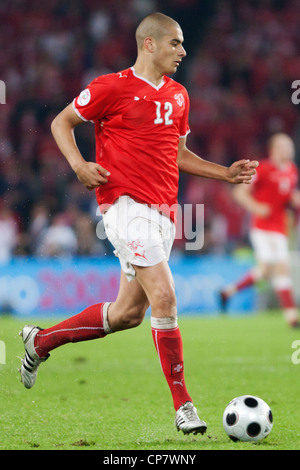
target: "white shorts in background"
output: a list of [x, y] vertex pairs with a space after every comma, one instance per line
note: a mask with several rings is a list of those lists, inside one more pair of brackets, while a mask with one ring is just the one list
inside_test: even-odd
[[121, 267], [126, 276], [129, 281], [135, 278], [135, 274], [134, 265], [141, 266], [152, 266], [157, 264], [166, 259], [168, 261], [175, 236], [175, 225], [168, 217], [161, 213], [156, 209], [144, 204], [138, 203], [129, 196], [121, 196], [103, 215], [104, 225], [107, 236], [109, 240], [115, 248], [114, 254], [119, 257]]
[[253, 247], [256, 258], [259, 261], [270, 264], [285, 262], [289, 262], [289, 255], [288, 242], [287, 237], [283, 234], [276, 232], [267, 231], [259, 229], [252, 229], [250, 232], [250, 240]]

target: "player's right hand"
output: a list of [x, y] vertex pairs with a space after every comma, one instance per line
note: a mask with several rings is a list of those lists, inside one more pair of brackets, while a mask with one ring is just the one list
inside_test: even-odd
[[108, 182], [107, 178], [110, 174], [110, 172], [97, 163], [91, 162], [83, 162], [76, 170], [76, 174], [79, 181], [90, 191]]

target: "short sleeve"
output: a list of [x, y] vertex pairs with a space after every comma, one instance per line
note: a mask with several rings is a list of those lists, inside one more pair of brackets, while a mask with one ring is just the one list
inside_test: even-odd
[[185, 107], [184, 112], [181, 120], [180, 127], [180, 138], [184, 138], [185, 137], [190, 133], [189, 120], [189, 115], [190, 103], [188, 94], [185, 90], [184, 97], [184, 105]]
[[73, 107], [77, 115], [84, 121], [95, 121], [104, 118], [109, 112], [116, 100], [116, 92], [117, 88], [115, 83], [114, 74], [109, 74], [107, 75], [101, 76], [92, 81], [73, 101]]

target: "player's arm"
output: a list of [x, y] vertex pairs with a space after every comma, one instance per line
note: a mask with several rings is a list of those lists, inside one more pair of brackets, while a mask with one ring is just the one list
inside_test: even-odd
[[270, 215], [270, 208], [268, 204], [257, 201], [253, 196], [251, 192], [251, 186], [247, 185], [239, 185], [234, 188], [232, 194], [235, 201], [237, 202], [248, 211], [254, 215], [259, 217], [264, 218]]
[[290, 202], [291, 206], [295, 209], [300, 209], [300, 191], [299, 189], [295, 189], [292, 193], [291, 195]]
[[107, 177], [110, 173], [95, 162], [87, 162], [83, 157], [79, 150], [75, 139], [74, 130], [76, 126], [84, 121], [75, 113], [71, 103], [61, 113], [56, 116], [51, 125], [51, 130], [54, 138], [60, 150], [65, 157], [76, 174], [79, 180], [87, 189], [91, 190], [103, 184], [107, 183]]
[[180, 138], [179, 141], [177, 162], [179, 170], [183, 172], [198, 176], [226, 181], [234, 184], [245, 183], [251, 183], [252, 177], [255, 173], [255, 169], [258, 165], [258, 161], [242, 160], [234, 162], [229, 168], [203, 159], [191, 151], [186, 146], [186, 138]]

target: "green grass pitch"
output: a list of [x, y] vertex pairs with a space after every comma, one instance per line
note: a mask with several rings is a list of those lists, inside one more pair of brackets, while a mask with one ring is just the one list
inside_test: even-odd
[[[297, 351], [292, 348], [293, 341], [300, 340], [300, 329], [289, 329], [279, 312], [237, 317], [180, 317], [179, 322], [183, 338], [185, 362], [185, 375], [187, 386], [200, 415], [208, 423], [208, 432], [203, 436], [185, 436], [176, 430], [174, 424], [174, 412], [170, 393], [160, 367], [152, 339], [149, 317], [136, 329], [114, 334], [99, 340], [66, 345], [52, 352], [49, 360], [40, 367], [37, 382], [33, 389], [27, 391], [20, 382], [18, 370], [24, 348], [18, 333], [24, 324], [32, 322], [44, 328], [58, 322], [58, 318], [33, 320], [0, 316], [0, 340], [5, 343], [6, 363], [0, 366], [0, 450], [15, 450], [126, 450], [285, 450], [300, 449], [300, 402], [299, 383], [300, 365], [292, 363], [292, 353], [297, 359]], [[225, 406], [233, 397], [244, 394], [251, 394], [261, 397], [270, 405], [274, 418], [273, 430], [267, 438], [259, 443], [233, 443], [226, 435], [222, 426], [222, 416]]]

